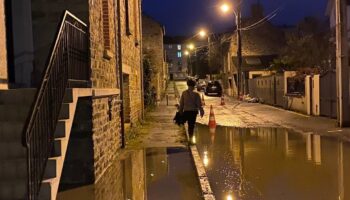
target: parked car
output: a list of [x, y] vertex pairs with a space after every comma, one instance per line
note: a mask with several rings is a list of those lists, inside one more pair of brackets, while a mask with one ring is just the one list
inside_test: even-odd
[[220, 81], [213, 81], [208, 83], [205, 89], [205, 94], [208, 95], [214, 95], [221, 96], [222, 94], [222, 87], [220, 83], [218, 82]]
[[197, 82], [196, 88], [197, 86], [197, 91], [204, 91], [207, 85], [206, 81], [203, 79], [199, 79]]

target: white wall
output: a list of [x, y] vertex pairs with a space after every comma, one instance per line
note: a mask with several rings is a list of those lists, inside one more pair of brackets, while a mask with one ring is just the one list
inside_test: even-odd
[[320, 116], [320, 75], [314, 75], [312, 81], [312, 89], [313, 87], [312, 96], [313, 101], [312, 104], [312, 115], [319, 116]]

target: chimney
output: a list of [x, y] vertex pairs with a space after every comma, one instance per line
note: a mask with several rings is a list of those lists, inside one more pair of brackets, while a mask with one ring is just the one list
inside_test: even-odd
[[264, 10], [262, 5], [259, 0], [256, 4], [252, 4], [251, 9], [251, 14], [252, 18], [256, 19], [260, 19], [264, 17]]

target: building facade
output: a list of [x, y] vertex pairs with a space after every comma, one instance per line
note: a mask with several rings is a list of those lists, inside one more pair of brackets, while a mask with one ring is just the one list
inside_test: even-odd
[[[77, 24], [87, 27], [87, 31], [67, 22], [68, 26], [73, 26], [76, 35], [69, 35], [71, 39], [64, 41], [72, 44], [67, 47], [68, 58], [76, 56], [88, 60], [83, 67], [88, 73], [87, 79], [83, 82], [72, 79], [67, 80], [72, 91], [71, 103], [65, 103], [66, 96], [60, 104], [68, 106], [67, 113], [58, 115], [69, 118], [63, 122], [57, 122], [57, 128], [64, 127], [58, 131], [66, 132], [60, 146], [61, 155], [58, 159], [63, 160], [56, 164], [57, 171], [55, 184], [51, 184], [52, 197], [56, 196], [60, 179], [68, 184], [77, 180], [72, 180], [80, 165], [87, 168], [92, 182], [98, 182], [112, 164], [118, 150], [122, 148], [124, 143], [124, 123], [137, 124], [142, 117], [143, 112], [142, 83], [142, 67], [141, 4], [140, 0], [82, 0], [62, 1], [40, 0], [22, 0], [9, 5], [0, 2], [0, 89], [7, 88], [8, 77], [14, 76], [14, 91], [4, 92], [0, 90], [0, 113], [13, 106], [9, 100], [2, 102], [1, 98], [17, 98], [11, 94], [22, 95], [24, 100], [31, 101], [35, 95], [31, 93], [31, 98], [27, 98], [23, 88], [40, 85], [49, 59], [54, 59], [56, 51], [56, 41], [60, 41], [58, 35], [72, 33], [61, 27], [66, 26], [63, 16], [69, 16]], [[71, 48], [75, 42], [77, 31], [86, 36], [87, 54], [81, 55], [80, 49]], [[27, 27], [22, 33], [35, 36], [23, 43], [24, 38], [19, 36], [21, 24]], [[70, 157], [74, 157], [85, 160], [78, 162], [67, 159], [68, 163], [64, 163], [66, 154]], [[78, 155], [69, 155], [69, 147], [72, 143]], [[18, 57], [13, 57], [18, 49], [25, 52]], [[23, 104], [23, 108], [30, 110], [31, 102]], [[5, 31], [12, 33], [10, 37], [5, 38]], [[68, 62], [69, 68], [74, 69], [75, 65]], [[18, 139], [16, 147], [23, 148]], [[0, 120], [0, 127], [5, 123], [12, 123]], [[0, 135], [0, 143], [4, 142], [4, 136]], [[75, 94], [84, 95], [75, 99]], [[5, 134], [14, 134], [14, 133], [10, 130]], [[0, 173], [0, 183], [4, 175]], [[0, 189], [0, 199], [4, 195]], [[19, 177], [10, 177], [17, 181]], [[22, 182], [28, 180], [24, 176]], [[47, 85], [48, 90], [54, 89]], [[17, 131], [19, 135], [23, 131]], [[5, 53], [10, 51], [11, 55]], [[12, 39], [6, 42], [7, 38]], [[13, 3], [15, 1], [5, 1]], [[17, 195], [22, 195], [17, 191]]]
[[152, 71], [151, 78], [152, 83], [150, 84], [152, 89], [154, 86], [157, 96], [157, 101], [161, 100], [162, 95], [165, 91], [166, 86], [168, 78], [168, 73], [167, 66], [165, 60], [165, 53], [163, 39], [165, 32], [164, 26], [159, 23], [147, 15], [143, 14], [142, 21], [142, 29], [143, 37], [142, 35], [143, 47], [143, 54], [145, 58], [149, 59], [151, 66]]
[[189, 69], [188, 63], [189, 59], [188, 55], [185, 55], [186, 45], [186, 38], [184, 37], [165, 37], [164, 42], [164, 46], [166, 53], [166, 60], [168, 64], [169, 70], [169, 75], [171, 80], [183, 80], [187, 78]]

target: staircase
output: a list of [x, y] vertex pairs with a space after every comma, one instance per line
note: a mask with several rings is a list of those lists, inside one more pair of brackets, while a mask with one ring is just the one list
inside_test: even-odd
[[[47, 200], [56, 199], [66, 153], [78, 98], [92, 95], [92, 89], [80, 87], [89, 87], [90, 78], [88, 57], [89, 53], [87, 26], [72, 14], [66, 11], [63, 16], [62, 20], [42, 82], [38, 89], [28, 89], [0, 90], [0, 200]], [[81, 89], [71, 89], [78, 85]]]
[[[14, 90], [0, 90], [0, 113], [4, 113], [0, 117], [0, 200], [21, 200], [26, 198], [27, 188], [27, 160], [26, 149], [22, 144], [21, 140], [23, 127], [30, 110], [31, 104], [34, 99], [36, 93], [36, 89], [18, 89]], [[40, 194], [38, 199], [56, 199], [60, 178], [66, 153], [77, 102], [79, 97], [91, 96], [91, 90], [87, 89], [67, 89], [61, 109], [57, 126], [55, 132], [54, 148], [51, 153], [50, 157], [46, 166], [43, 183], [41, 186]]]

